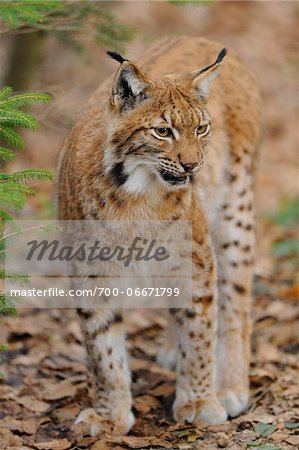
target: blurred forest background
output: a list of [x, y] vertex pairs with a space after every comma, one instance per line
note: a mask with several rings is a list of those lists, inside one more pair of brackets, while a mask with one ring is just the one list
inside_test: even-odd
[[[298, 394], [298, 327], [299, 323], [298, 284], [298, 103], [298, 3], [290, 1], [211, 1], [207, 2], [151, 1], [62, 2], [49, 0], [34, 2], [0, 2], [0, 88], [8, 84], [17, 92], [45, 92], [53, 98], [48, 104], [30, 106], [29, 110], [39, 121], [38, 131], [25, 130], [21, 132], [26, 145], [14, 161], [2, 163], [2, 171], [12, 172], [35, 167], [54, 171], [60, 148], [68, 132], [92, 93], [104, 79], [115, 72], [117, 66], [105, 54], [106, 49], [119, 49], [130, 59], [137, 60], [153, 41], [166, 35], [182, 35], [201, 36], [220, 41], [228, 48], [234, 48], [255, 73], [262, 89], [264, 101], [261, 145], [256, 190], [258, 224], [254, 309], [255, 329], [253, 341], [254, 353], [251, 377], [253, 396], [252, 406], [247, 414], [220, 427], [207, 427], [200, 429], [176, 427], [171, 420], [170, 408], [174, 387], [174, 374], [158, 368], [153, 359], [166, 321], [152, 312], [132, 312], [128, 319], [129, 345], [132, 355], [133, 385], [137, 423], [129, 437], [118, 440], [109, 439], [98, 441], [83, 436], [71, 424], [80, 409], [89, 404], [81, 334], [72, 311], [20, 311], [16, 319], [2, 318], [0, 342], [8, 341], [8, 350], [3, 357], [4, 377], [0, 389], [0, 448], [37, 448], [44, 449], [91, 448], [100, 450], [112, 448], [227, 448], [234, 449], [257, 448], [267, 450], [299, 448], [299, 412], [296, 408]], [[37, 195], [29, 197], [25, 207], [16, 214], [18, 218], [55, 218], [55, 184], [48, 181], [35, 185]], [[19, 7], [17, 15], [8, 8], [13, 3]], [[30, 12], [23, 9], [25, 3], [34, 5]], [[139, 375], [145, 376], [146, 382], [142, 384]]]

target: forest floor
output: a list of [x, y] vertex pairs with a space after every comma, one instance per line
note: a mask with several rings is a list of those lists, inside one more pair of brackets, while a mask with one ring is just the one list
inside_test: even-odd
[[[299, 396], [298, 331], [299, 327], [298, 272], [296, 222], [298, 218], [298, 204], [292, 200], [296, 187], [298, 171], [298, 155], [296, 151], [296, 88], [298, 84], [298, 33], [296, 2], [216, 2], [205, 11], [184, 9], [162, 2], [113, 2], [111, 6], [120, 19], [139, 26], [146, 39], [136, 38], [128, 51], [137, 58], [153, 39], [164, 34], [180, 33], [204, 36], [224, 42], [229, 47], [235, 48], [253, 69], [262, 88], [264, 98], [263, 137], [257, 184], [258, 221], [253, 310], [254, 322], [253, 355], [250, 373], [251, 405], [244, 414], [219, 426], [189, 426], [174, 423], [171, 413], [175, 384], [175, 374], [158, 366], [154, 361], [167, 320], [157, 311], [131, 311], [126, 317], [136, 423], [127, 437], [114, 437], [107, 435], [100, 439], [89, 437], [82, 426], [74, 426], [74, 419], [82, 409], [91, 405], [91, 399], [83, 343], [75, 312], [71, 310], [32, 310], [18, 308], [18, 317], [1, 319], [0, 342], [8, 342], [8, 351], [3, 355], [1, 367], [4, 376], [0, 384], [0, 450], [129, 449], [176, 449], [285, 450], [299, 448]], [[45, 58], [41, 70], [37, 73], [34, 88], [43, 90], [45, 85], [57, 93], [44, 116], [38, 119], [45, 127], [35, 133], [25, 133], [26, 150], [17, 160], [15, 169], [32, 166], [54, 168], [56, 156], [67, 131], [92, 90], [112, 70], [112, 64], [97, 47], [90, 50], [89, 63], [81, 56], [70, 54], [50, 37], [45, 43]], [[39, 194], [26, 205], [23, 218], [47, 218], [53, 214], [53, 185], [42, 185]]]
[[266, 263], [264, 259], [256, 267], [254, 305], [253, 357], [250, 371], [251, 403], [247, 413], [220, 426], [207, 426], [201, 423], [197, 427], [177, 424], [172, 420], [171, 407], [174, 397], [175, 373], [160, 367], [154, 362], [166, 321], [159, 310], [132, 310], [127, 315], [128, 348], [131, 356], [130, 367], [132, 372], [134, 401], [133, 410], [137, 421], [127, 437], [114, 437], [107, 434], [101, 439], [89, 437], [84, 427], [74, 425], [74, 420], [81, 410], [91, 405], [92, 394], [88, 385], [88, 376], [82, 338], [75, 312], [70, 309], [57, 310], [19, 309], [17, 319], [4, 318], [2, 325], [4, 329], [1, 338], [8, 342], [9, 350], [5, 353], [2, 368], [4, 375], [0, 388], [0, 449], [40, 449], [61, 450], [68, 449], [117, 450], [134, 448], [139, 449], [248, 449], [273, 450], [299, 448], [299, 403], [298, 324], [299, 316], [298, 283], [296, 279], [296, 256], [293, 246], [296, 235], [295, 214], [299, 204], [291, 203], [284, 206], [276, 216], [263, 219], [264, 231], [273, 241], [271, 260]]

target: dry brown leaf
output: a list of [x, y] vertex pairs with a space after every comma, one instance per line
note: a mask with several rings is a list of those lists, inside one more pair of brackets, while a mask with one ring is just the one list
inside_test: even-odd
[[175, 390], [175, 386], [171, 384], [168, 383], [164, 383], [159, 386], [150, 390], [150, 393], [155, 396], [160, 397], [158, 396], [166, 397], [173, 394]]
[[7, 429], [12, 431], [16, 431], [20, 433], [23, 433], [31, 435], [35, 434], [38, 426], [38, 421], [34, 419], [20, 419], [10, 418], [6, 417], [6, 418], [0, 421], [0, 428], [3, 429]]
[[130, 447], [130, 448], [141, 449], [149, 447], [151, 445], [149, 441], [148, 436], [147, 438], [131, 436], [125, 436], [123, 437], [122, 438], [121, 443], [124, 443]]
[[169, 442], [156, 437], [149, 437], [150, 445], [153, 446], [161, 447], [165, 448], [170, 449], [173, 447], [173, 444]]
[[94, 443], [90, 449], [91, 450], [110, 450], [111, 447], [109, 446], [108, 445], [105, 440], [98, 440], [98, 441]]
[[275, 422], [277, 418], [275, 415], [268, 414], [264, 412], [265, 411], [261, 408], [257, 408], [254, 412], [249, 412], [240, 416], [233, 420], [236, 422], [234, 423], [249, 422], [251, 423], [260, 422], [268, 424], [271, 424]]
[[136, 358], [132, 358], [130, 361], [130, 370], [133, 372], [141, 369], [146, 370], [147, 370], [153, 374], [158, 374], [165, 377], [166, 378], [171, 380], [175, 380], [176, 377], [175, 372], [168, 369], [164, 368], [152, 361]]
[[136, 410], [144, 414], [148, 412], [152, 409], [156, 409], [160, 406], [160, 402], [154, 397], [150, 395], [145, 395], [137, 397], [134, 401], [134, 406]]
[[274, 345], [268, 342], [262, 341], [258, 344], [258, 350], [259, 360], [265, 362], [280, 362], [280, 354], [278, 348]]
[[256, 368], [251, 370], [250, 379], [251, 384], [254, 386], [258, 386], [267, 385], [271, 383], [277, 379], [277, 375], [275, 373], [271, 372], [270, 371], [263, 368]]
[[80, 411], [80, 406], [77, 404], [73, 404], [65, 407], [60, 408], [56, 409], [52, 412], [51, 417], [57, 422], [70, 421], [74, 421], [75, 419], [78, 415]]
[[279, 443], [283, 441], [286, 437], [290, 436], [288, 434], [282, 431], [273, 431], [275, 432], [271, 434], [271, 441], [274, 441], [275, 443]]
[[65, 397], [72, 397], [76, 394], [77, 390], [77, 386], [75, 386], [73, 380], [71, 379], [67, 379], [62, 381], [56, 382], [50, 382], [45, 385], [43, 395], [43, 399], [48, 400], [57, 400], [61, 399]]
[[299, 443], [299, 435], [292, 435], [294, 436], [289, 436], [284, 438], [284, 441], [288, 443], [297, 447], [298, 449]]
[[[95, 443], [97, 440], [97, 438], [95, 437], [88, 436], [78, 439], [76, 439], [76, 443], [79, 448], [87, 448], [89, 449], [91, 445]], [[76, 426], [76, 431], [78, 431], [78, 427], [80, 429], [79, 424], [77, 425]], [[80, 435], [82, 436], [83, 433], [81, 431]], [[76, 436], [76, 433], [75, 434]]]
[[124, 444], [131, 448], [142, 449], [149, 447], [155, 446], [159, 446], [165, 448], [171, 448], [174, 446], [171, 443], [163, 440], [154, 436], [139, 437], [135, 436], [116, 436], [108, 439], [108, 442], [115, 444]]
[[65, 450], [70, 448], [71, 447], [71, 443], [66, 439], [54, 439], [54, 440], [43, 442], [35, 443], [34, 445], [37, 449], [42, 450]]
[[39, 413], [43, 413], [44, 412], [49, 408], [49, 404], [43, 401], [38, 400], [35, 398], [31, 396], [27, 395], [27, 396], [16, 397], [16, 402], [20, 405], [24, 406], [27, 409], [33, 412]]
[[0, 449], [7, 450], [12, 448], [13, 447], [21, 447], [22, 445], [22, 439], [18, 436], [14, 435], [9, 429], [1, 429], [0, 427]]
[[6, 385], [0, 385], [0, 400], [4, 400], [15, 399], [17, 394], [15, 390], [11, 387]]
[[8, 449], [10, 450], [32, 450], [32, 447], [22, 446], [13, 446]]
[[43, 350], [39, 351], [32, 351], [27, 355], [21, 355], [15, 358], [14, 363], [18, 365], [27, 366], [35, 365], [40, 363], [47, 355], [47, 352]]
[[294, 284], [294, 285], [288, 288], [282, 289], [280, 289], [278, 293], [280, 297], [290, 300], [298, 301], [299, 297], [299, 284]]

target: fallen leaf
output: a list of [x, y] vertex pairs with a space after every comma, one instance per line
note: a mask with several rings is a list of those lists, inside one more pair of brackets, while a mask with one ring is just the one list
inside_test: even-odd
[[40, 413], [44, 412], [49, 408], [49, 404], [43, 401], [38, 400], [33, 397], [29, 396], [20, 396], [22, 397], [17, 397], [16, 402], [21, 405], [23, 406], [27, 409], [33, 412]]
[[109, 450], [111, 447], [108, 446], [105, 440], [98, 440], [98, 441], [94, 443], [90, 449], [91, 450]]
[[298, 449], [299, 443], [299, 435], [289, 436], [284, 439], [284, 441], [293, 445], [297, 447]]
[[0, 427], [3, 429], [7, 429], [12, 431], [16, 431], [20, 433], [24, 433], [30, 435], [36, 434], [36, 430], [38, 426], [38, 421], [33, 419], [23, 419], [7, 418], [6, 416], [6, 418], [0, 421]]
[[15, 399], [16, 397], [16, 392], [12, 387], [4, 385], [2, 387], [0, 384], [0, 400], [4, 400]]
[[48, 400], [57, 400], [61, 399], [65, 397], [72, 397], [76, 394], [77, 388], [73, 383], [72, 379], [68, 379], [61, 381], [57, 382], [53, 382], [47, 383], [44, 389], [43, 398], [43, 399]]
[[150, 393], [153, 395], [159, 397], [167, 397], [173, 394], [175, 390], [175, 386], [169, 383], [164, 383], [152, 389], [151, 388]]
[[123, 437], [122, 438], [122, 442], [120, 443], [124, 443], [130, 447], [130, 448], [141, 449], [149, 447], [151, 445], [148, 438], [144, 438], [132, 436], [125, 436]]
[[35, 365], [40, 363], [47, 355], [46, 351], [41, 350], [43, 351], [33, 351], [31, 352], [27, 355], [21, 355], [15, 358], [14, 363], [18, 365], [27, 366]]
[[299, 428], [299, 422], [285, 422], [284, 426], [288, 429], [295, 429]]
[[250, 380], [251, 386], [256, 387], [267, 385], [268, 385], [277, 379], [277, 377], [274, 373], [269, 371], [262, 368], [257, 368], [259, 369], [253, 369], [251, 372], [250, 376]]
[[199, 430], [195, 429], [193, 429], [187, 436], [187, 441], [189, 442], [193, 442], [200, 438], [203, 434], [204, 433]]
[[299, 284], [294, 284], [294, 285], [288, 288], [282, 289], [280, 289], [278, 293], [280, 297], [290, 300], [298, 301], [299, 297]]
[[54, 439], [54, 440], [43, 442], [35, 443], [34, 445], [37, 449], [42, 450], [65, 450], [70, 448], [71, 447], [71, 443], [66, 439]]
[[[21, 448], [23, 443], [22, 444], [22, 439], [14, 434], [8, 429], [1, 429], [0, 427], [0, 448], [4, 450], [6, 450], [10, 449], [14, 447]], [[4, 443], [5, 447], [1, 445]]]
[[259, 423], [256, 425], [255, 425], [254, 429], [256, 433], [263, 437], [267, 437], [273, 433], [276, 429], [276, 425], [273, 424]]
[[160, 406], [160, 402], [154, 396], [148, 395], [138, 396], [134, 401], [134, 406], [136, 410], [144, 414], [145, 414], [151, 410], [154, 409], [158, 408]]
[[78, 415], [80, 411], [80, 407], [77, 405], [68, 405], [68, 406], [56, 409], [51, 413], [51, 417], [54, 421], [58, 422], [69, 421], [74, 421], [75, 419]]
[[281, 448], [276, 446], [277, 445], [271, 444], [260, 444], [254, 445], [254, 442], [253, 444], [249, 444], [249, 446], [247, 446], [247, 449], [252, 449], [254, 448], [256, 450], [281, 450]]

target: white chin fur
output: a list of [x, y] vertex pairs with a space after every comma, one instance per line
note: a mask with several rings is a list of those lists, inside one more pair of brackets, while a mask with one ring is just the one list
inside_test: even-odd
[[144, 194], [150, 191], [154, 188], [157, 183], [157, 179], [153, 175], [151, 171], [146, 167], [139, 166], [132, 171], [129, 176], [126, 182], [124, 183], [123, 188], [126, 192], [137, 195]]

